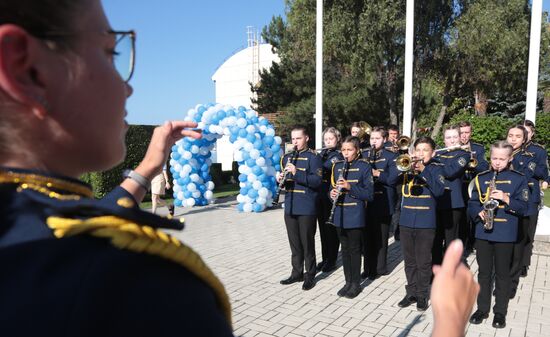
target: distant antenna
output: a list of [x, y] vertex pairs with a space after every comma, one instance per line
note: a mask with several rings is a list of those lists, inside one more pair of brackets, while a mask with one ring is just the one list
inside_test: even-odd
[[251, 51], [251, 71], [249, 81], [254, 85], [258, 84], [259, 78], [260, 53], [260, 40], [259, 42], [260, 35], [259, 31], [252, 26], [247, 26], [247, 44], [248, 48], [252, 48]]

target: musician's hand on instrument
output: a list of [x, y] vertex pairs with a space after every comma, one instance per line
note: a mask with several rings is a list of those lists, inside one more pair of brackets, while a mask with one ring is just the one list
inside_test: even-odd
[[541, 188], [544, 190], [548, 189], [548, 185], [549, 185], [547, 181], [544, 181], [543, 183], [542, 181]]
[[291, 163], [288, 163], [285, 168], [285, 171], [289, 172], [294, 175], [296, 174], [296, 166]]
[[334, 189], [333, 188], [330, 192], [330, 196], [332, 200], [335, 200], [337, 197], [339, 193], [338, 190]]
[[278, 183], [279, 182], [283, 179], [284, 175], [284, 172], [280, 172], [276, 175], [276, 179]]
[[508, 204], [510, 200], [508, 195], [501, 190], [495, 190], [491, 192], [490, 197], [493, 199], [500, 200]]
[[341, 179], [337, 181], [337, 185], [341, 187], [343, 189], [349, 190], [351, 187], [350, 183], [343, 179]]
[[372, 173], [373, 177], [379, 177], [381, 172], [379, 171], [381, 170], [372, 169]]
[[486, 216], [485, 211], [483, 211], [483, 210], [479, 212], [478, 215], [480, 217], [482, 221], [485, 221]]
[[413, 166], [416, 171], [421, 172], [425, 169], [424, 161], [420, 160], [412, 164], [415, 166]]

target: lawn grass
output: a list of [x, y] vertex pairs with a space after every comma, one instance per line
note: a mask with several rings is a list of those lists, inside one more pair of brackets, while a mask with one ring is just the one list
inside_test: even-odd
[[544, 205], [548, 207], [550, 207], [550, 188], [544, 191]]
[[[239, 186], [236, 184], [227, 184], [223, 185], [218, 186], [220, 187], [215, 187], [213, 195], [214, 195], [214, 198], [220, 198], [238, 195], [240, 190]], [[151, 208], [152, 204], [150, 200], [141, 203], [140, 206], [142, 208]], [[162, 198], [170, 204], [175, 200], [171, 197], [169, 198]], [[173, 194], [169, 193], [165, 196], [171, 195]]]

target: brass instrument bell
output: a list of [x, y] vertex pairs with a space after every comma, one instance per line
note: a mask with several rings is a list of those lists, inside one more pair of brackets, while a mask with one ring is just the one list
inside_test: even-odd
[[407, 151], [411, 143], [411, 138], [407, 136], [403, 135], [396, 140], [395, 145], [400, 151]]
[[411, 171], [412, 165], [415, 162], [421, 161], [423, 159], [415, 158], [412, 157], [408, 154], [402, 154], [396, 158], [396, 165], [398, 170], [402, 172], [406, 172]]
[[360, 121], [359, 123], [358, 121], [359, 129], [360, 129], [357, 135], [357, 136], [361, 141], [365, 141], [366, 140], [366, 136], [370, 134], [372, 130], [372, 126], [366, 122], [364, 121]]

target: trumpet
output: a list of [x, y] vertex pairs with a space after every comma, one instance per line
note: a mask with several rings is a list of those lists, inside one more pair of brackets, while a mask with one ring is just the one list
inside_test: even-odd
[[404, 152], [408, 151], [409, 147], [411, 143], [411, 138], [407, 136], [401, 136], [394, 142], [396, 143], [391, 146], [385, 148], [392, 151], [396, 151]]
[[488, 187], [486, 197], [487, 200], [483, 202], [483, 209], [485, 216], [484, 224], [483, 225], [485, 230], [489, 231], [493, 229], [494, 222], [495, 212], [499, 205], [498, 200], [490, 198], [490, 194], [496, 189], [496, 180], [498, 172], [499, 171], [495, 171], [493, 176]]
[[[278, 185], [275, 196], [273, 198], [273, 205], [278, 205], [279, 203], [279, 198], [281, 191], [285, 184], [288, 177], [288, 170], [287, 172], [284, 168], [280, 168], [283, 170], [284, 174]], [[298, 156], [298, 153], [297, 146], [294, 146], [293, 151], [290, 157], [287, 162], [287, 164], [290, 163], [294, 164]]]
[[406, 172], [411, 171], [413, 164], [413, 163], [418, 162], [423, 160], [420, 158], [415, 158], [408, 154], [402, 154], [396, 158], [396, 165], [398, 170], [402, 172]]
[[469, 145], [456, 145], [448, 147], [435, 150], [435, 153], [442, 152], [449, 152], [461, 149], [464, 150], [469, 151]]
[[358, 122], [359, 126], [358, 126], [360, 130], [357, 136], [361, 141], [367, 140], [366, 139], [369, 134], [370, 136], [370, 134], [372, 130], [372, 126], [366, 122], [364, 121], [360, 121]]
[[[326, 224], [330, 225], [334, 225], [333, 221], [335, 209], [336, 209], [337, 202], [340, 197], [342, 194], [342, 188], [341, 186], [337, 186], [337, 192], [338, 192], [337, 196], [333, 199], [332, 206], [330, 212], [329, 218], [327, 219]], [[346, 159], [344, 166], [337, 180], [338, 181], [342, 179], [345, 179], [345, 177], [349, 168], [349, 163]]]

